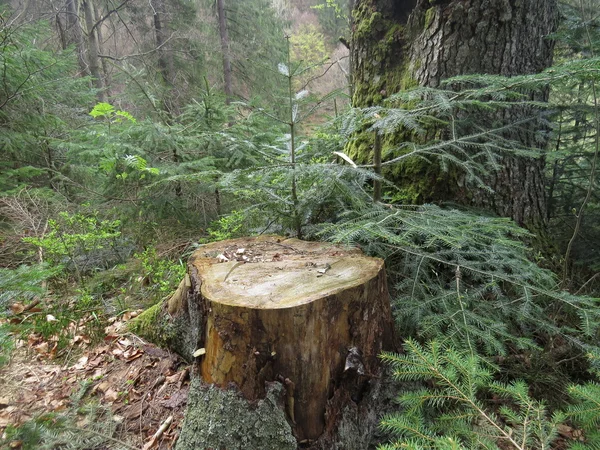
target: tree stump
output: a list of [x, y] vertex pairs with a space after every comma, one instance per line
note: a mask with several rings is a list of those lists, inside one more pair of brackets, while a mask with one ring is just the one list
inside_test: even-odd
[[359, 403], [381, 371], [378, 355], [392, 344], [392, 323], [383, 260], [364, 256], [360, 250], [343, 248], [328, 244], [269, 236], [216, 242], [202, 247], [193, 254], [188, 264], [191, 292], [186, 303], [192, 303], [203, 323], [199, 325], [199, 371], [204, 381], [225, 388], [234, 384], [248, 401], [254, 401], [265, 397], [268, 382], [280, 381], [285, 387], [285, 412], [298, 442], [314, 442], [325, 433], [333, 431], [346, 403]]

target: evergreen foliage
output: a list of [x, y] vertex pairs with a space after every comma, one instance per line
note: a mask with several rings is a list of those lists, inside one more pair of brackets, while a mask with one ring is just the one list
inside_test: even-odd
[[40, 415], [18, 427], [8, 426], [0, 441], [0, 445], [16, 442], [21, 442], [22, 450], [46, 450], [59, 449], [79, 450], [108, 448], [118, 450], [131, 450], [136, 448], [114, 437], [117, 424], [109, 408], [91, 403], [81, 405], [81, 398], [77, 398], [80, 393], [84, 395], [88, 385], [84, 382], [80, 392], [76, 392], [73, 397], [73, 406], [62, 413], [49, 413]]
[[[141, 298], [164, 298], [184, 273], [179, 254], [199, 241], [268, 232], [324, 239], [360, 247], [367, 253], [383, 257], [394, 288], [393, 308], [400, 335], [407, 338], [403, 355], [383, 355], [407, 389], [399, 398], [401, 408], [382, 422], [395, 442], [381, 447], [420, 449], [540, 449], [555, 446], [559, 423], [582, 428], [585, 441], [572, 444], [571, 449], [600, 448], [600, 389], [595, 369], [600, 315], [597, 298], [576, 295], [582, 292], [598, 293], [597, 216], [600, 205], [596, 194], [599, 124], [597, 84], [600, 80], [599, 27], [592, 0], [576, 0], [565, 3], [557, 64], [543, 73], [509, 78], [471, 75], [445, 81], [439, 89], [416, 88], [397, 93], [383, 105], [348, 111], [315, 132], [314, 114], [330, 97], [316, 98], [304, 88], [317, 76], [315, 65], [325, 54], [323, 37], [314, 26], [301, 36], [282, 37], [288, 24], [267, 0], [227, 2], [237, 97], [246, 101], [229, 103], [220, 90], [220, 51], [210, 1], [196, 5], [166, 2], [168, 33], [176, 30], [164, 47], [174, 64], [170, 82], [153, 68], [161, 57], [153, 42], [135, 43], [136, 57], [112, 57], [115, 94], [108, 102], [97, 103], [87, 78], [79, 76], [72, 48], [56, 51], [48, 23], [19, 25], [0, 23], [0, 188], [3, 198], [17, 201], [35, 220], [35, 226], [2, 208], [0, 246], [11, 232], [27, 242], [45, 264], [31, 265], [35, 256], [19, 249], [19, 258], [3, 255], [0, 271], [0, 309], [44, 294], [43, 281], [57, 289], [53, 324], [35, 317], [20, 327], [50, 336], [74, 319], [78, 309], [89, 309], [102, 315], [112, 300], [122, 311], [132, 290]], [[376, 134], [385, 145], [382, 165], [384, 176], [421, 160], [438, 165], [445, 174], [463, 173], [465, 186], [491, 191], [486, 180], [501, 167], [504, 156], [548, 157], [549, 197], [548, 215], [566, 256], [562, 279], [540, 266], [553, 264], [527, 246], [535, 237], [510, 221], [450, 205], [406, 206], [415, 195], [385, 183], [374, 162], [357, 166], [346, 150]], [[6, 433], [30, 448], [129, 448], [114, 438], [115, 424], [105, 409], [91, 406], [85, 433], [75, 429], [83, 409], [62, 416], [46, 415]], [[328, 0], [316, 9], [322, 27], [336, 40], [347, 25], [346, 0]], [[136, 24], [130, 35], [151, 34], [149, 11], [137, 4], [118, 18]], [[55, 281], [62, 264], [77, 273], [79, 293]], [[90, 279], [91, 271], [107, 269], [122, 274], [107, 285]], [[384, 203], [374, 201], [369, 183], [384, 182]], [[530, 114], [514, 124], [499, 120], [516, 109]], [[7, 327], [0, 327], [0, 347], [6, 356], [11, 340]], [[135, 254], [131, 270], [112, 266]], [[42, 208], [36, 198], [51, 198], [52, 207]], [[533, 101], [550, 89], [550, 103]], [[549, 139], [553, 149], [548, 155], [541, 148]], [[160, 259], [168, 253], [177, 255], [175, 262]], [[132, 281], [141, 275], [147, 287]], [[526, 133], [531, 146], [521, 144]], [[561, 290], [579, 283], [580, 289]], [[28, 201], [22, 192], [34, 192]], [[101, 252], [116, 252], [116, 259]]]
[[70, 130], [85, 120], [81, 107], [91, 99], [93, 92], [87, 88], [87, 79], [72, 77], [76, 70], [75, 61], [67, 52], [56, 52], [51, 49], [39, 48], [34, 42], [43, 41], [47, 36], [47, 26], [43, 23], [18, 27], [9, 27], [0, 23], [0, 67], [2, 71], [2, 82], [0, 92], [0, 145], [3, 150], [0, 156], [0, 187], [3, 192], [16, 192], [26, 185], [53, 182], [54, 171], [62, 165], [64, 154], [57, 145]]
[[[488, 362], [475, 354], [458, 351], [451, 346], [432, 341], [424, 347], [409, 339], [404, 346], [406, 354], [402, 355], [387, 354], [382, 357], [393, 365], [395, 377], [403, 381], [428, 381], [433, 387], [420, 389], [402, 394], [399, 399], [403, 412], [401, 416], [393, 416], [382, 420], [383, 427], [397, 434], [415, 448], [461, 449], [466, 448], [500, 449], [505, 447], [523, 450], [528, 449], [549, 449], [557, 436], [557, 425], [565, 419], [564, 415], [557, 413], [550, 415], [545, 405], [529, 396], [527, 385], [518, 381], [507, 384], [495, 382]], [[501, 406], [491, 408], [481, 397], [491, 392]], [[405, 448], [404, 444], [380, 447], [386, 449]]]
[[36, 296], [44, 294], [45, 290], [42, 286], [42, 284], [60, 271], [60, 267], [52, 266], [46, 263], [32, 266], [21, 266], [15, 269], [0, 268], [0, 311], [4, 311], [10, 302], [25, 302], [30, 301]]
[[[574, 345], [587, 347], [580, 337], [594, 335], [599, 318], [596, 301], [557, 290], [557, 280], [550, 271], [544, 270], [529, 260], [527, 248], [516, 239], [527, 236], [527, 232], [517, 227], [510, 220], [478, 216], [471, 213], [425, 205], [420, 207], [394, 207], [376, 205], [362, 211], [349, 211], [342, 222], [323, 227], [321, 235], [338, 242], [360, 246], [367, 252], [388, 257], [389, 268], [399, 281], [397, 285], [396, 315], [403, 335], [434, 339], [442, 335], [456, 347], [489, 355], [506, 354], [507, 348], [535, 348], [540, 331], [553, 336], [562, 335]], [[564, 321], [570, 326], [563, 326], [553, 312], [560, 310], [572, 319]]]
[[[568, 390], [577, 403], [569, 408], [568, 413], [573, 419], [575, 423], [581, 425], [586, 432], [586, 440], [589, 444], [589, 448], [598, 448], [600, 444], [600, 386], [597, 382], [591, 382], [584, 385], [574, 385]], [[586, 448], [579, 444], [573, 447], [575, 449]]]

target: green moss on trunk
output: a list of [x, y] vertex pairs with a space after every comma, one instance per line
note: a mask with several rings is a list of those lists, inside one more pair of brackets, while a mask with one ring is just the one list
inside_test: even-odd
[[161, 301], [147, 309], [129, 323], [128, 327], [130, 331], [160, 346], [168, 346], [174, 335], [173, 325], [168, 321], [164, 312], [165, 306], [165, 302]]
[[[360, 1], [353, 12], [355, 27], [353, 35], [353, 107], [367, 107], [382, 104], [385, 99], [397, 92], [408, 89], [417, 85], [417, 81], [412, 74], [411, 70], [405, 62], [406, 45], [408, 32], [406, 26], [394, 16], [394, 8], [386, 7], [378, 9], [379, 5], [374, 1]], [[347, 154], [355, 161], [362, 164], [370, 162], [373, 156], [374, 135], [365, 128], [356, 133], [355, 138], [346, 149]], [[382, 149], [384, 153], [389, 150], [384, 141]]]

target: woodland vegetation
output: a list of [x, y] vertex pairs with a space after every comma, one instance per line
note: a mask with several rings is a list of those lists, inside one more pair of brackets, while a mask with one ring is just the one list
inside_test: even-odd
[[[600, 0], [492, 0], [485, 2], [450, 0], [199, 0], [193, 3], [176, 0], [16, 0], [0, 2], [0, 364], [9, 377], [14, 355], [30, 347], [29, 358], [68, 364], [89, 345], [104, 341], [106, 326], [138, 310], [155, 307], [171, 295], [185, 274], [187, 258], [203, 244], [237, 237], [273, 234], [353, 246], [385, 260], [396, 332], [404, 346], [381, 356], [402, 389], [381, 424], [377, 449], [600, 449], [600, 200], [598, 164], [600, 149]], [[137, 448], [152, 432], [131, 442], [105, 407], [86, 394], [91, 380], [77, 391], [68, 407], [2, 426], [0, 448]], [[0, 417], [5, 404], [0, 385]]]

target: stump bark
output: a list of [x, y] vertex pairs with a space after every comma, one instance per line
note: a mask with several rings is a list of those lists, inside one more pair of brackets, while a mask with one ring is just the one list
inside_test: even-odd
[[202, 247], [191, 256], [188, 267], [192, 294], [187, 301], [203, 322], [199, 327], [199, 371], [204, 381], [224, 388], [234, 384], [249, 402], [264, 398], [268, 382], [279, 381], [285, 386], [285, 408], [288, 420], [298, 441], [311, 442], [334, 429], [344, 403], [361, 401], [371, 383], [380, 373], [379, 353], [392, 345], [392, 323], [383, 260], [364, 256], [360, 250], [337, 247], [330, 244], [303, 241], [270, 236], [217, 242]]

